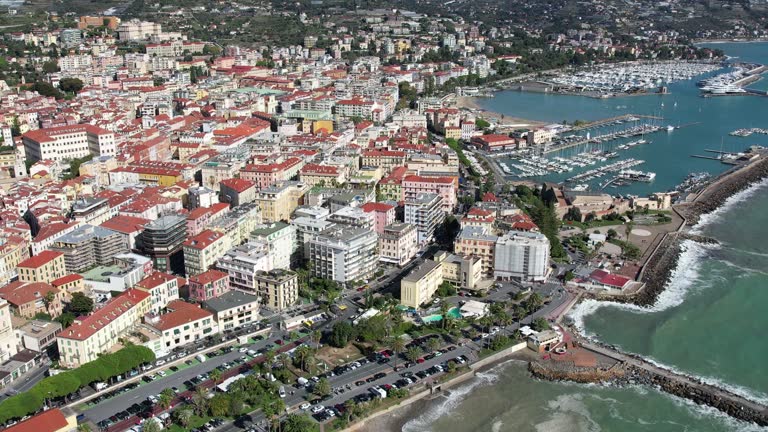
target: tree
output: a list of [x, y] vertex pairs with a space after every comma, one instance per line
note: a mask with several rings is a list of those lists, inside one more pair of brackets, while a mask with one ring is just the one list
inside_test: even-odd
[[307, 363], [312, 357], [312, 351], [309, 347], [305, 345], [301, 345], [295, 350], [294, 355], [294, 359], [298, 364], [301, 369], [308, 372], [307, 367]]
[[192, 409], [186, 408], [182, 408], [174, 411], [172, 415], [175, 423], [185, 428], [189, 425], [190, 420], [194, 413]]
[[210, 374], [210, 377], [214, 383], [214, 386], [218, 384], [222, 377], [222, 372], [218, 369], [213, 369]]
[[62, 78], [59, 83], [59, 88], [63, 91], [67, 93], [76, 93], [80, 91], [84, 87], [84, 83], [78, 78]]
[[173, 390], [166, 388], [161, 392], [158, 400], [160, 406], [164, 409], [168, 409], [171, 405], [172, 400], [175, 396]]
[[54, 61], [47, 61], [43, 63], [42, 69], [44, 73], [48, 74], [57, 72], [59, 69], [57, 63]]
[[405, 347], [405, 343], [401, 337], [393, 337], [390, 343], [390, 348], [394, 353], [394, 366], [396, 369], [397, 364], [400, 354], [404, 351]]
[[632, 231], [634, 227], [634, 222], [632, 221], [628, 221], [625, 226], [625, 230], [626, 242], [629, 243], [630, 241]]
[[546, 319], [542, 317], [538, 317], [533, 320], [532, 325], [533, 330], [538, 331], [548, 330], [550, 328], [549, 324]]
[[440, 343], [439, 338], [435, 337], [431, 337], [427, 342], [427, 349], [432, 352], [437, 350], [440, 346]]
[[448, 302], [444, 300], [443, 299], [440, 303], [440, 313], [442, 317], [441, 322], [441, 326], [444, 330], [446, 328], [446, 324], [448, 320], [448, 313], [450, 309], [450, 306]]
[[335, 322], [328, 338], [328, 343], [332, 346], [339, 348], [346, 347], [349, 342], [354, 339], [355, 330], [349, 322], [345, 321]]
[[313, 389], [313, 393], [319, 397], [323, 397], [331, 393], [331, 387], [329, 381], [325, 378], [321, 378], [315, 385]]
[[421, 357], [421, 351], [417, 346], [413, 346], [406, 349], [405, 355], [406, 359], [411, 362], [414, 363]]
[[317, 424], [310, 419], [306, 414], [299, 414], [293, 413], [288, 415], [282, 425], [282, 432], [316, 432], [318, 428]]
[[76, 317], [75, 316], [75, 315], [69, 312], [66, 312], [53, 319], [58, 322], [62, 325], [62, 328], [66, 328], [70, 326], [74, 321]]
[[606, 235], [607, 239], [608, 240], [612, 240], [618, 237], [618, 234], [616, 230], [612, 228], [608, 230]]
[[491, 125], [489, 122], [481, 118], [477, 118], [475, 122], [475, 125], [477, 129], [485, 129], [490, 127]]
[[543, 300], [537, 292], [532, 292], [526, 301], [526, 308], [528, 313], [532, 313], [541, 308], [543, 304]]
[[142, 425], [142, 432], [159, 432], [163, 429], [162, 428], [158, 419], [153, 417], [146, 420]]
[[76, 292], [72, 294], [70, 302], [67, 308], [68, 311], [71, 312], [77, 316], [88, 315], [93, 309], [94, 303], [92, 299], [80, 292]]
[[50, 308], [52, 304], [56, 297], [56, 292], [52, 291], [47, 291], [43, 298], [43, 302], [45, 307], [49, 314], [51, 314], [51, 310]]
[[230, 398], [228, 394], [224, 393], [217, 393], [214, 397], [210, 399], [209, 404], [209, 411], [212, 416], [217, 417], [223, 417], [228, 416], [230, 408]]
[[207, 390], [201, 387], [197, 387], [195, 392], [192, 397], [192, 404], [194, 407], [195, 413], [199, 416], [203, 416], [208, 408]]

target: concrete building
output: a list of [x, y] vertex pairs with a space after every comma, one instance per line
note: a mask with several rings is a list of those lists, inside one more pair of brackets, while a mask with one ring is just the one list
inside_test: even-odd
[[466, 256], [476, 256], [482, 260], [483, 273], [489, 276], [493, 276], [495, 250], [498, 237], [487, 232], [484, 228], [476, 226], [467, 226], [462, 228], [454, 241], [454, 250], [456, 254], [460, 254]]
[[219, 203], [219, 195], [212, 189], [202, 186], [196, 186], [189, 189], [189, 207], [191, 211], [198, 208], [208, 208], [217, 203]]
[[153, 272], [153, 263], [151, 259], [144, 256], [132, 253], [128, 253], [115, 256], [113, 262], [108, 265], [95, 267], [81, 274], [83, 278], [82, 282], [85, 288], [95, 294], [108, 295], [114, 291], [122, 292], [134, 286], [140, 281]]
[[296, 227], [283, 222], [276, 222], [268, 224], [263, 224], [259, 226], [251, 232], [249, 240], [252, 243], [256, 243], [264, 245], [268, 251], [271, 259], [271, 268], [284, 269], [290, 268], [292, 261], [293, 254], [298, 250]]
[[237, 178], [232, 178], [219, 181], [220, 191], [220, 201], [236, 206], [254, 201], [256, 194], [256, 183], [248, 180]]
[[256, 287], [254, 278], [257, 271], [267, 271], [272, 269], [271, 262], [267, 249], [263, 244], [247, 243], [229, 250], [223, 257], [218, 260], [217, 268], [225, 272], [229, 275], [230, 288], [252, 293], [256, 293]]
[[418, 308], [423, 304], [430, 302], [433, 296], [443, 281], [442, 270], [442, 266], [438, 263], [432, 260], [427, 260], [412, 270], [409, 274], [402, 278], [401, 285], [400, 302], [405, 306], [414, 308]]
[[258, 322], [259, 318], [260, 303], [258, 296], [239, 291], [230, 291], [219, 296], [211, 298], [203, 302], [203, 308], [211, 312], [220, 330], [223, 331], [242, 328], [244, 325]]
[[442, 199], [440, 195], [432, 193], [422, 193], [410, 198], [405, 201], [404, 216], [404, 222], [415, 226], [417, 230], [419, 244], [423, 245], [433, 240], [437, 226], [443, 222], [445, 218], [445, 214], [442, 208]]
[[366, 212], [358, 207], [345, 206], [335, 211], [326, 219], [330, 222], [340, 225], [367, 229], [375, 232], [376, 214], [373, 212]]
[[17, 266], [17, 271], [20, 281], [29, 282], [42, 282], [49, 283], [54, 280], [62, 277], [67, 274], [64, 254], [60, 252], [45, 250], [21, 262]]
[[312, 272], [314, 276], [346, 283], [369, 279], [375, 270], [378, 259], [377, 245], [378, 241], [376, 233], [368, 229], [358, 228], [333, 227], [314, 236], [308, 242], [309, 261], [312, 265]]
[[12, 314], [9, 303], [0, 297], [0, 362], [4, 362], [6, 361], [18, 352], [17, 343], [12, 324]]
[[104, 198], [88, 197], [84, 197], [76, 200], [73, 204], [71, 210], [72, 219], [78, 222], [86, 224], [99, 225], [117, 215], [117, 209], [112, 209], [108, 200]]
[[296, 245], [297, 249], [301, 254], [303, 259], [308, 259], [307, 240], [309, 239], [315, 234], [335, 226], [334, 222], [330, 222], [323, 218], [314, 218], [304, 216], [295, 218], [290, 222], [296, 229]]
[[56, 343], [56, 336], [62, 329], [61, 324], [55, 321], [49, 321], [33, 320], [16, 329], [16, 333], [18, 344], [26, 349], [38, 352], [43, 352], [49, 347]]
[[77, 367], [85, 363], [95, 360], [99, 354], [108, 352], [126, 332], [133, 328], [137, 321], [149, 311], [151, 305], [150, 294], [137, 290], [128, 290], [120, 296], [111, 300], [104, 306], [88, 315], [77, 318], [71, 326], [59, 333], [57, 341], [61, 364], [66, 367]]
[[448, 282], [460, 289], [477, 290], [488, 288], [492, 285], [492, 280], [483, 278], [482, 265], [482, 260], [474, 256], [463, 256], [454, 254], [444, 251], [438, 251], [433, 259], [441, 264], [443, 272], [443, 280]]
[[395, 222], [395, 206], [386, 203], [378, 202], [369, 202], [360, 207], [365, 213], [372, 213], [374, 216], [374, 228], [377, 233], [381, 235], [384, 231], [385, 227]]
[[117, 29], [118, 38], [122, 41], [141, 40], [145, 40], [154, 37], [160, 36], [162, 33], [162, 24], [134, 19], [133, 20], [121, 22]]
[[201, 233], [186, 240], [183, 245], [185, 271], [187, 276], [193, 276], [202, 273], [207, 270], [221, 257], [231, 248], [232, 244], [230, 237], [221, 232], [209, 230], [204, 230]]
[[114, 133], [96, 126], [85, 124], [77, 124], [75, 125], [33, 130], [26, 133], [22, 136], [22, 140], [27, 158], [34, 161], [45, 160], [61, 161], [67, 159], [81, 158], [89, 155], [100, 156], [116, 156], [116, 147]]
[[311, 186], [321, 185], [322, 186], [334, 186], [343, 184], [347, 179], [345, 170], [341, 167], [338, 166], [322, 165], [310, 163], [301, 168], [299, 176], [300, 180], [305, 184]]
[[426, 177], [415, 175], [409, 175], [404, 178], [402, 184], [405, 201], [424, 193], [432, 193], [440, 195], [442, 199], [441, 205], [444, 212], [452, 213], [457, 203], [457, 182], [455, 178], [449, 177]]
[[228, 273], [212, 269], [197, 275], [190, 277], [188, 282], [189, 286], [189, 296], [191, 300], [202, 302], [222, 296], [230, 291], [229, 277]]
[[394, 223], [386, 226], [379, 238], [379, 247], [380, 261], [387, 263], [394, 264], [401, 267], [408, 263], [416, 254], [418, 250], [418, 234], [415, 226], [407, 223]]
[[97, 265], [106, 265], [112, 262], [113, 256], [128, 252], [123, 236], [119, 233], [102, 227], [87, 224], [81, 226], [72, 232], [59, 237], [49, 249], [60, 252], [64, 254], [66, 272], [71, 273], [77, 273]]
[[272, 310], [279, 311], [294, 305], [298, 300], [298, 277], [296, 273], [286, 269], [274, 269], [267, 272], [261, 271], [256, 273], [254, 277], [256, 292], [261, 297], [261, 303], [266, 307]]
[[497, 240], [495, 255], [494, 278], [504, 280], [515, 279], [539, 281], [545, 280], [549, 270], [549, 263], [550, 245], [547, 237], [540, 233], [519, 231], [510, 231]]
[[145, 226], [150, 223], [149, 219], [125, 215], [117, 215], [100, 224], [101, 227], [119, 233], [125, 246], [129, 250], [133, 250], [136, 245], [136, 237], [143, 231]]
[[289, 181], [262, 189], [256, 196], [255, 201], [262, 210], [262, 218], [264, 222], [288, 221], [296, 208], [302, 203], [304, 195], [309, 188], [302, 183]]
[[52, 408], [16, 424], [4, 430], [10, 432], [72, 432], [77, 430], [77, 420], [75, 414], [64, 415], [61, 409], [56, 408]]
[[151, 301], [150, 312], [158, 314], [172, 301], [179, 299], [179, 287], [181, 278], [164, 272], [155, 272], [140, 281], [135, 285], [136, 289], [149, 293], [151, 297]]
[[158, 335], [161, 341], [162, 352], [168, 353], [173, 351], [176, 347], [184, 346], [206, 337], [211, 336], [219, 332], [219, 328], [213, 317], [212, 313], [198, 305], [185, 302], [181, 300], [175, 300], [167, 305], [167, 312], [161, 315], [149, 314], [143, 318], [145, 325], [154, 330]]
[[186, 239], [186, 218], [179, 215], [166, 215], [145, 225], [145, 229], [136, 239], [137, 249], [143, 254], [152, 258], [156, 269], [160, 271], [173, 272], [181, 274], [184, 270], [183, 244]]

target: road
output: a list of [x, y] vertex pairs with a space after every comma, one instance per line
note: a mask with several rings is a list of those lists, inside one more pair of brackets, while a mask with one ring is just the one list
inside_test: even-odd
[[4, 393], [0, 397], [0, 401], [5, 399], [18, 393], [22, 393], [27, 391], [45, 377], [45, 373], [49, 370], [49, 364], [45, 363], [45, 364], [24, 375], [23, 378], [19, 378], [10, 385], [4, 389]]

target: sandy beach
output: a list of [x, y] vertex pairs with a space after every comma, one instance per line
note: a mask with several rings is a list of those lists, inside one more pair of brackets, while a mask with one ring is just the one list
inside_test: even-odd
[[475, 111], [477, 116], [497, 125], [501, 128], [513, 128], [539, 126], [547, 124], [546, 122], [507, 116], [496, 112], [486, 110], [481, 107], [479, 103], [479, 98], [464, 96], [455, 97], [457, 107]]

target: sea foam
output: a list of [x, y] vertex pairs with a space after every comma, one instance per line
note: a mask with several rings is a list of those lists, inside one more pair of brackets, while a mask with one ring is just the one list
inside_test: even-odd
[[727, 198], [722, 205], [715, 210], [711, 212], [701, 215], [698, 222], [693, 228], [691, 232], [695, 234], [700, 234], [703, 228], [721, 219], [724, 214], [731, 210], [737, 205], [749, 198], [762, 188], [768, 186], [768, 177], [752, 184], [743, 190]]

